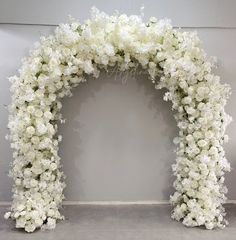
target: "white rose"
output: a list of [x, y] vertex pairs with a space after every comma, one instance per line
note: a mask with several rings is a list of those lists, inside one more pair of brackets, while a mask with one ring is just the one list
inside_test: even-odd
[[33, 114], [35, 110], [34, 106], [31, 105], [27, 107], [27, 111], [32, 114]]
[[188, 86], [187, 82], [185, 81], [180, 81], [179, 84], [179, 86], [183, 89], [187, 88]]
[[35, 163], [32, 168], [32, 172], [35, 174], [41, 174], [43, 171], [40, 165], [36, 166], [35, 167]]
[[204, 216], [198, 216], [196, 219], [199, 226], [203, 225], [205, 223], [205, 219]]
[[10, 218], [11, 214], [11, 212], [6, 212], [4, 215], [5, 220], [6, 219]]
[[189, 200], [187, 203], [187, 206], [191, 209], [195, 207], [196, 201], [195, 199], [191, 199], [193, 200]]
[[53, 172], [56, 168], [57, 170], [57, 164], [55, 163], [51, 163], [50, 166], [50, 167]]
[[45, 112], [44, 113], [44, 117], [48, 119], [52, 119], [52, 113], [48, 111], [47, 111]]
[[199, 131], [195, 131], [193, 134], [194, 138], [196, 139], [200, 139], [202, 137], [202, 133]]
[[83, 66], [85, 73], [90, 74], [94, 71], [94, 68], [90, 60], [86, 60], [88, 61], [84, 61]]
[[218, 151], [216, 147], [212, 146], [209, 150], [209, 154], [214, 155], [218, 153]]
[[26, 219], [22, 217], [17, 219], [16, 220], [16, 228], [24, 228], [25, 227]]
[[35, 128], [33, 126], [29, 126], [28, 128], [27, 126], [26, 133], [30, 136], [32, 136], [35, 132]]
[[50, 163], [51, 163], [49, 159], [42, 159], [42, 163], [45, 168], [49, 168], [50, 167]]
[[214, 135], [215, 134], [211, 131], [206, 131], [205, 133], [205, 137], [209, 139], [212, 139]]
[[39, 212], [35, 210], [34, 210], [30, 212], [31, 217], [34, 219], [38, 218], [39, 216]]
[[206, 222], [205, 224], [206, 228], [210, 230], [214, 228], [214, 223], [210, 222]]
[[15, 181], [15, 184], [18, 186], [20, 186], [22, 182], [21, 179], [17, 178]]
[[187, 107], [186, 110], [188, 114], [193, 115], [195, 113], [195, 109], [192, 107]]
[[24, 176], [26, 177], [30, 177], [32, 174], [31, 170], [28, 168], [27, 167], [24, 171]]
[[25, 206], [22, 204], [18, 204], [17, 209], [16, 207], [17, 211], [19, 211], [20, 212], [25, 209]]
[[45, 134], [47, 132], [47, 128], [44, 123], [40, 122], [38, 122], [37, 125], [37, 130], [40, 135]]
[[210, 159], [207, 155], [203, 155], [202, 157], [201, 155], [200, 161], [203, 163], [207, 163], [211, 160]]
[[200, 140], [197, 142], [199, 147], [204, 147], [208, 144], [207, 141], [206, 141], [202, 139], [203, 140]]
[[38, 136], [34, 136], [31, 138], [31, 142], [35, 144], [36, 145], [38, 145], [40, 141]]
[[39, 109], [37, 109], [34, 113], [36, 117], [41, 118], [43, 114], [43, 112]]
[[48, 218], [47, 221], [47, 228], [50, 229], [54, 229], [56, 226], [56, 220], [52, 218]]
[[109, 44], [106, 44], [104, 47], [104, 49], [105, 53], [109, 56], [114, 56], [115, 53], [113, 45]]
[[182, 101], [183, 104], [190, 104], [192, 102], [192, 98], [188, 96], [188, 97], [183, 98]]
[[193, 136], [189, 134], [189, 135], [186, 136], [186, 140], [189, 142], [194, 142], [194, 140]]
[[32, 224], [28, 224], [30, 223], [26, 224], [25, 229], [27, 232], [33, 232], [36, 228], [37, 227]]
[[55, 211], [51, 209], [49, 209], [48, 212], [48, 216], [52, 216], [51, 217], [55, 215]]
[[30, 183], [31, 187], [36, 187], [38, 183], [38, 181], [34, 179], [31, 179]]

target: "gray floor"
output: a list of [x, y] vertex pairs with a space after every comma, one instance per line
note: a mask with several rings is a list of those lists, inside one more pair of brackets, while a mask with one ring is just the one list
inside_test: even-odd
[[[63, 210], [66, 220], [57, 224], [57, 229], [50, 231], [37, 231], [31, 234], [25, 233], [24, 231], [15, 229], [13, 221], [0, 218], [0, 240], [25, 240], [29, 239], [34, 240], [115, 240], [177, 240], [186, 240], [214, 240], [231, 240], [236, 239], [236, 205], [228, 204], [226, 208], [228, 214], [227, 218], [230, 222], [229, 226], [222, 230], [207, 230], [200, 228], [188, 228], [170, 218], [171, 207], [168, 205], [136, 205], [108, 206], [81, 205], [79, 206], [64, 206]], [[2, 217], [7, 208], [6, 206], [0, 206], [0, 214]]]

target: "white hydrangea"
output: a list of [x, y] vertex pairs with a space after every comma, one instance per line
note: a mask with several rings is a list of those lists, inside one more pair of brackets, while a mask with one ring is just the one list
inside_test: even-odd
[[228, 139], [224, 132], [231, 119], [224, 110], [230, 91], [229, 85], [220, 83], [220, 78], [212, 73], [212, 63], [207, 58], [200, 41], [196, 34], [173, 29], [169, 21], [151, 18], [148, 23], [144, 23], [142, 17], [138, 16], [115, 15], [110, 16], [93, 8], [91, 19], [82, 24], [75, 22], [59, 25], [52, 36], [42, 37], [28, 57], [23, 60], [23, 64], [20, 70], [20, 76], [14, 76], [10, 78], [11, 83], [12, 103], [10, 107], [9, 123], [11, 147], [14, 149], [11, 175], [15, 183], [13, 188], [14, 196], [11, 211], [6, 213], [5, 217], [15, 219], [17, 228], [24, 228], [27, 232], [31, 232], [38, 228], [54, 229], [56, 225], [56, 221], [64, 218], [58, 210], [63, 199], [64, 177], [60, 167], [60, 158], [58, 154], [58, 143], [62, 137], [57, 135], [57, 121], [64, 121], [60, 113], [61, 107], [61, 98], [72, 95], [71, 89], [81, 83], [85, 82], [88, 74], [98, 77], [100, 70], [116, 66], [122, 71], [140, 66], [147, 70], [156, 89], [164, 88], [168, 90], [163, 99], [172, 101], [172, 106], [179, 131], [179, 135], [174, 141], [177, 146], [177, 155], [176, 162], [172, 168], [176, 178], [174, 185], [176, 191], [171, 197], [171, 201], [174, 206], [172, 217], [188, 226], [204, 226], [208, 229], [225, 226], [223, 203], [226, 199], [225, 195], [227, 191], [224, 185], [224, 171], [230, 171], [230, 165], [225, 157], [222, 145]]

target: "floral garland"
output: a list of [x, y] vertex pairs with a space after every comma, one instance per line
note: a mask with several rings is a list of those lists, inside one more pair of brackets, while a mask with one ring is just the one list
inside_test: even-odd
[[13, 157], [14, 159], [10, 173], [14, 181], [13, 193], [13, 200], [11, 211], [6, 213], [5, 217], [15, 219], [17, 228], [23, 228], [28, 232], [32, 232], [37, 228], [53, 229], [56, 225], [56, 221], [63, 218], [58, 209], [63, 199], [64, 179], [58, 154], [58, 145], [62, 137], [56, 134], [58, 121], [63, 121], [60, 112], [62, 107], [61, 99], [66, 96], [71, 96], [71, 89], [76, 86], [86, 81], [87, 75], [92, 75], [97, 78], [101, 69], [107, 70], [111, 67], [118, 66], [120, 71], [125, 71], [140, 66], [147, 71], [156, 89], [163, 88], [167, 89], [164, 100], [171, 100], [175, 118], [179, 129], [179, 136], [173, 140], [177, 145], [177, 157], [176, 162], [173, 166], [173, 171], [176, 178], [174, 185], [176, 191], [171, 197], [171, 202], [174, 206], [172, 217], [177, 220], [181, 220], [186, 226], [204, 226], [208, 229], [225, 226], [226, 222], [224, 218], [225, 212], [222, 205], [226, 199], [225, 194], [227, 190], [224, 184], [224, 172], [230, 170], [230, 165], [226, 159], [222, 145], [228, 138], [224, 131], [231, 119], [224, 110], [230, 91], [230, 86], [220, 83], [220, 78], [212, 73], [213, 63], [206, 56], [199, 39], [195, 32], [185, 32], [173, 29], [169, 21], [150, 18], [149, 23], [144, 23], [141, 16], [114, 15], [110, 16], [93, 8], [91, 18], [83, 24], [74, 21], [69, 24], [62, 24], [57, 27], [53, 36], [43, 37], [31, 52], [29, 57], [23, 60], [23, 65], [20, 71], [20, 76], [11, 76], [12, 103], [10, 107], [9, 125], [11, 146], [14, 150]]

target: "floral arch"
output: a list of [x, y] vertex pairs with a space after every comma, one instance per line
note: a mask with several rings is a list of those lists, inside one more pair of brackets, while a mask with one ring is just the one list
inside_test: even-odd
[[63, 190], [65, 186], [58, 153], [58, 144], [61, 140], [61, 136], [57, 134], [57, 124], [62, 118], [60, 111], [62, 106], [61, 99], [66, 96], [71, 96], [71, 89], [81, 83], [85, 82], [87, 74], [98, 78], [101, 69], [107, 69], [118, 65], [120, 72], [140, 66], [148, 72], [155, 89], [166, 88], [164, 100], [171, 100], [175, 118], [179, 129], [179, 134], [174, 140], [177, 146], [176, 153], [176, 162], [173, 166], [173, 172], [176, 177], [174, 184], [176, 191], [170, 198], [173, 208], [172, 217], [188, 226], [204, 226], [208, 229], [225, 226], [225, 212], [222, 205], [226, 199], [225, 194], [227, 190], [224, 184], [224, 172], [230, 170], [230, 166], [224, 155], [223, 143], [228, 139], [225, 130], [231, 119], [224, 110], [230, 91], [229, 85], [220, 83], [220, 78], [212, 73], [213, 63], [207, 58], [196, 33], [179, 31], [173, 28], [168, 20], [162, 20], [158, 21], [153, 17], [145, 24], [140, 16], [114, 15], [110, 16], [93, 8], [91, 18], [83, 24], [74, 21], [69, 24], [63, 24], [56, 28], [55, 34], [48, 37], [42, 37], [28, 57], [24, 59], [18, 76], [11, 77], [12, 102], [10, 106], [9, 126], [10, 132], [8, 137], [14, 150], [13, 161], [10, 174], [14, 181], [12, 206], [11, 211], [6, 213], [5, 217], [15, 219], [17, 228], [24, 228], [28, 233], [42, 227], [51, 229], [55, 227], [56, 221], [63, 218], [58, 209], [63, 199]]

